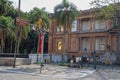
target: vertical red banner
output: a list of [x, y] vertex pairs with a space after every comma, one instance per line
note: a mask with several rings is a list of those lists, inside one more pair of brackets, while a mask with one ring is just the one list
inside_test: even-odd
[[43, 38], [42, 40], [43, 35], [41, 33], [39, 36], [40, 40], [39, 38], [39, 53], [42, 54], [42, 50]]

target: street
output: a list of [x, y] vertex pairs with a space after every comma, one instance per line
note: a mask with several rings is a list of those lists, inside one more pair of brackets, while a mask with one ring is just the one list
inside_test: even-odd
[[21, 76], [27, 80], [30, 78], [30, 80], [35, 80], [33, 79], [31, 79], [35, 77], [35, 79], [37, 78], [42, 78], [42, 80], [46, 80], [50, 79], [48, 80], [52, 79], [50, 80], [59, 79], [65, 80], [74, 79], [72, 80], [82, 78], [89, 75], [90, 74], [91, 74], [96, 70], [94, 70], [87, 68], [89, 69], [84, 69], [70, 68], [61, 66], [53, 65], [45, 65], [45, 66], [42, 70], [42, 74], [40, 74], [40, 70], [39, 65], [24, 65], [20, 66], [15, 67], [17, 68], [5, 67], [1, 67], [0, 70], [0, 79], [3, 79], [3, 77], [7, 78], [4, 80], [16, 80], [16, 76], [18, 79], [17, 80], [21, 79], [20, 80], [22, 79], [20, 78], [17, 77], [22, 77]]
[[113, 69], [115, 70], [107, 69], [107, 68], [103, 70], [104, 69], [94, 70], [90, 67], [82, 68], [83, 69], [77, 68], [71, 68], [63, 66], [53, 65], [45, 65], [45, 66], [42, 70], [42, 74], [40, 74], [40, 69], [39, 67], [41, 66], [34, 64], [30, 65], [26, 65], [18, 66], [15, 68], [3, 66], [0, 66], [0, 80], [39, 80], [37, 79], [44, 80], [120, 80], [120, 70], [116, 69], [118, 70]]

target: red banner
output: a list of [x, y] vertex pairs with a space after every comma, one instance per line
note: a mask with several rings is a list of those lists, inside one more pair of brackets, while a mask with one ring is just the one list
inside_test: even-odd
[[39, 36], [40, 40], [39, 38], [39, 52], [41, 55], [43, 51], [42, 51], [43, 39], [42, 40], [43, 36], [41, 33]]

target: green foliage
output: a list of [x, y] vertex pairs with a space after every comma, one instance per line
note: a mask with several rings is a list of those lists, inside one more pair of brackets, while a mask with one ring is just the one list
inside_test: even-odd
[[13, 19], [10, 17], [0, 16], [0, 28], [8, 28], [9, 31], [9, 29], [14, 27], [13, 24]]
[[[12, 18], [10, 17], [0, 16], [0, 36], [1, 34], [0, 38], [1, 40], [2, 52], [4, 51], [5, 48], [5, 52], [9, 49], [7, 48], [6, 50], [5, 47], [6, 44], [4, 43], [8, 43], [4, 41], [7, 41], [9, 36], [10, 39], [9, 40], [11, 40], [12, 36], [13, 22]], [[11, 36], [11, 37], [10, 38], [10, 36]], [[7, 47], [8, 47], [9, 46], [7, 46]]]
[[116, 17], [120, 17], [120, 4], [119, 0], [95, 0], [91, 2], [91, 5], [95, 7], [93, 8], [100, 8], [100, 13], [97, 13], [101, 16], [104, 16], [104, 18], [108, 18], [106, 19]]
[[22, 30], [23, 28], [24, 38], [28, 38], [27, 37], [30, 31], [30, 27], [23, 27]]
[[36, 23], [41, 17], [42, 21], [42, 26], [46, 29], [48, 29], [49, 25], [49, 21], [50, 23], [48, 14], [45, 10], [44, 12], [44, 8], [40, 9], [36, 7], [34, 9], [33, 7], [33, 11], [32, 9], [28, 14], [28, 16], [27, 16], [30, 23], [32, 24], [36, 24]]
[[[77, 18], [79, 13], [78, 12], [75, 5], [71, 3], [71, 5], [67, 0], [63, 0], [61, 4], [58, 4], [58, 5], [54, 7], [54, 17], [57, 24], [57, 26], [61, 25], [65, 28], [64, 29], [65, 36], [64, 34], [65, 38], [64, 39], [63, 45], [64, 44], [63, 46], [65, 47], [63, 52], [64, 54], [66, 52], [65, 49], [67, 49], [67, 47], [65, 43], [66, 43], [67, 39], [67, 37], [65, 35], [66, 35], [67, 31], [67, 29], [70, 29], [74, 20]], [[62, 55], [62, 60], [64, 63], [64, 58]]]
[[0, 16], [0, 27], [3, 28], [7, 27], [7, 18], [4, 16]]
[[28, 35], [28, 36], [26, 40], [26, 45], [27, 53], [31, 53], [32, 51], [37, 52], [37, 44], [38, 40], [37, 42], [38, 37], [35, 31], [33, 30], [31, 30]]
[[[32, 51], [36, 52], [37, 50], [37, 45], [38, 33], [37, 35], [36, 31], [30, 30], [32, 29], [28, 26], [24, 27], [20, 27], [14, 25], [14, 21], [17, 16], [18, 16], [17, 9], [14, 8], [12, 4], [14, 2], [12, 2], [8, 0], [0, 0], [0, 36], [1, 34], [0, 39], [0, 47], [2, 47], [2, 52], [8, 52], [6, 53], [13, 52], [14, 52], [15, 48], [15, 43], [17, 38], [15, 37], [19, 35], [16, 35], [16, 31], [17, 27], [19, 28], [18, 33], [20, 34], [19, 37], [19, 45], [20, 53], [22, 53], [26, 52], [31, 53]], [[26, 12], [20, 11], [20, 18], [26, 20], [27, 20], [31, 23], [29, 24], [36, 24], [37, 20], [40, 18], [42, 18], [42, 22], [43, 22], [42, 26], [46, 29], [48, 29], [49, 25], [49, 18], [48, 13], [44, 8], [40, 9], [36, 7], [34, 9], [29, 12]], [[46, 40], [45, 42], [47, 42]]]
[[57, 5], [57, 7], [56, 5], [54, 9], [55, 15], [55, 19], [58, 25], [62, 25], [66, 27], [71, 27], [73, 21], [77, 18], [78, 14], [78, 12], [75, 5], [74, 4], [70, 4], [67, 0], [63, 0], [63, 2], [62, 3]]
[[6, 15], [9, 11], [10, 13], [11, 8], [13, 8], [12, 3], [11, 1], [5, 0], [0, 0], [0, 15]]
[[68, 63], [62, 63], [58, 66], [68, 66]]

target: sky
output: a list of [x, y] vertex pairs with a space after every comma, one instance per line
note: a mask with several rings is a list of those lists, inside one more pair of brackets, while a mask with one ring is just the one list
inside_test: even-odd
[[[22, 11], [27, 12], [28, 12], [34, 8], [35, 7], [37, 7], [41, 9], [41, 8], [45, 7], [46, 11], [50, 12], [51, 13], [55, 12], [54, 11], [54, 7], [62, 2], [62, 0], [21, 0], [21, 7], [20, 7]], [[76, 5], [78, 10], [83, 10], [91, 8], [90, 4], [89, 3], [94, 0], [68, 0], [71, 4], [71, 2], [74, 3]], [[18, 8], [18, 1], [20, 0], [10, 0], [8, 1], [13, 1], [14, 3], [12, 4], [16, 7], [14, 8]]]

